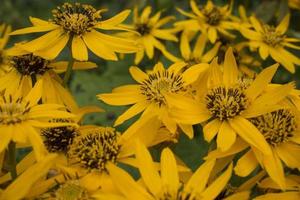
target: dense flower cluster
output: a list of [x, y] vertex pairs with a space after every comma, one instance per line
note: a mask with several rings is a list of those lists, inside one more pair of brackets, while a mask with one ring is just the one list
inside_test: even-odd
[[[106, 9], [98, 10], [91, 5], [76, 3], [65, 3], [54, 9], [49, 20], [29, 17], [32, 26], [13, 31], [10, 25], [0, 24], [0, 200], [32, 199], [81, 200], [103, 199], [122, 200], [192, 200], [300, 199], [300, 92], [293, 81], [282, 84], [275, 81], [274, 77], [279, 68], [286, 69], [288, 73], [295, 73], [300, 57], [296, 55], [300, 49], [300, 39], [290, 35], [291, 10], [277, 24], [264, 22], [252, 13], [247, 13], [243, 5], [238, 6], [239, 16], [234, 15], [234, 1], [222, 6], [209, 1], [204, 5], [190, 0], [190, 12], [177, 7], [181, 20], [176, 20], [175, 16], [164, 16], [164, 11], [155, 12], [149, 5], [140, 11], [137, 5], [133, 10], [133, 21], [126, 20], [131, 11], [125, 10], [108, 19], [103, 16]], [[97, 98], [108, 105], [129, 107], [114, 121], [114, 127], [83, 123], [84, 116], [94, 112], [105, 112], [99, 106], [78, 106], [68, 87], [73, 70], [89, 70], [97, 67], [90, 59], [92, 53], [103, 60], [116, 61], [131, 53], [136, 55], [132, 62], [138, 65], [149, 59], [155, 65], [147, 69], [136, 66], [129, 66], [129, 73], [136, 83], [120, 86], [107, 93], [98, 94]], [[195, 135], [201, 135], [209, 145], [206, 156], [198, 159], [203, 163], [194, 171], [172, 152], [170, 144], [176, 145], [182, 132], [191, 140], [196, 140]], [[8, 45], [11, 35], [35, 34], [37, 38]], [[148, 148], [157, 146], [163, 147], [158, 160], [152, 157]], [[59, 60], [61, 54], [68, 46], [70, 50], [68, 62]], [[287, 4], [292, 9], [300, 9], [300, 1], [290, 0]], [[124, 130], [118, 127], [132, 118], [136, 119]], [[137, 169], [140, 175], [137, 181], [131, 169]], [[30, 152], [18, 159], [19, 153]], [[179, 51], [172, 51], [171, 46], [176, 47]], [[266, 67], [267, 60], [271, 65]]]

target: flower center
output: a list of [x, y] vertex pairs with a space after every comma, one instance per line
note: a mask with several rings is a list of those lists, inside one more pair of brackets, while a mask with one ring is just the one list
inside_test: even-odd
[[250, 120], [258, 129], [264, 136], [267, 142], [271, 145], [275, 146], [289, 140], [290, 139], [288, 138], [293, 136], [293, 132], [297, 129], [295, 116], [288, 110], [284, 109], [281, 109], [276, 111], [262, 115], [258, 117], [250, 119]]
[[150, 74], [149, 75], [148, 79], [144, 80], [140, 88], [142, 94], [146, 96], [147, 100], [153, 102], [157, 103], [159, 106], [164, 105], [166, 105], [166, 101], [164, 95], [166, 93], [177, 93], [181, 91], [185, 91], [183, 84], [182, 76], [177, 74], [177, 76], [173, 73], [166, 70], [162, 71], [158, 71]]
[[264, 32], [263, 33], [263, 41], [269, 45], [273, 47], [274, 47], [278, 45], [284, 40], [285, 36], [276, 31], [276, 28], [274, 26], [264, 25], [263, 28]]
[[79, 181], [77, 180], [69, 180], [58, 188], [54, 195], [56, 198], [54, 199], [61, 200], [89, 200], [91, 199], [88, 194], [88, 192], [85, 188], [81, 187]]
[[33, 54], [25, 54], [27, 55], [15, 56], [11, 57], [10, 59], [12, 66], [16, 68], [18, 72], [22, 74], [23, 75], [42, 75], [51, 68], [48, 66], [50, 62], [50, 61], [44, 59], [38, 56], [34, 56]]
[[213, 8], [209, 10], [205, 9], [202, 9], [202, 12], [206, 18], [207, 25], [208, 24], [213, 26], [218, 25], [222, 18], [222, 15], [220, 11], [217, 7], [213, 7]]
[[99, 127], [89, 131], [88, 133], [75, 137], [68, 153], [69, 158], [82, 165], [86, 168], [91, 170], [92, 169], [97, 169], [101, 171], [106, 171], [106, 165], [109, 161], [115, 163], [120, 149], [120, 144], [119, 146], [118, 141], [120, 133], [115, 131], [115, 129], [108, 127]]
[[219, 118], [221, 121], [232, 118], [238, 115], [244, 110], [245, 110], [248, 104], [248, 100], [245, 94], [244, 95], [244, 91], [243, 87], [239, 86], [232, 87], [226, 88], [224, 86], [221, 86], [210, 89], [205, 97], [206, 105], [206, 106], [211, 113], [215, 118]]
[[25, 105], [22, 99], [23, 98], [20, 98], [15, 101], [13, 100], [11, 94], [7, 99], [3, 94], [2, 98], [3, 102], [0, 103], [0, 124], [4, 125], [8, 125], [20, 123], [26, 120], [26, 114], [30, 111], [29, 102], [26, 104]]
[[149, 24], [136, 24], [135, 26], [135, 30], [142, 35], [146, 35], [150, 33], [151, 29], [152, 28], [147, 25]]
[[52, 11], [53, 17], [53, 21], [57, 24], [63, 27], [66, 31], [76, 35], [81, 35], [87, 32], [91, 31], [92, 27], [94, 27], [98, 22], [98, 21], [101, 17], [100, 12], [96, 10], [96, 9], [89, 5], [84, 4], [76, 3], [73, 5], [69, 3], [64, 3], [61, 7], [59, 6], [55, 9]]
[[[69, 148], [69, 145], [71, 145], [73, 141], [73, 140], [78, 134], [77, 130], [75, 127], [71, 126], [66, 126], [64, 127], [46, 128], [41, 130], [41, 134], [44, 138], [44, 143], [47, 148], [49, 152], [61, 152], [66, 153]], [[68, 120], [61, 120], [61, 122], [68, 122]]]

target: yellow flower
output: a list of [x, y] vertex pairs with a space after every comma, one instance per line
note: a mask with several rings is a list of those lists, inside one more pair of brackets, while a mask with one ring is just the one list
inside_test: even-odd
[[148, 141], [149, 137], [143, 138], [135, 136], [137, 132], [142, 132], [149, 135], [158, 128], [151, 124], [145, 123], [134, 131], [126, 131], [122, 134], [113, 128], [109, 127], [87, 126], [83, 126], [79, 128], [77, 133], [72, 142], [68, 147], [67, 155], [67, 163], [64, 165], [57, 166], [58, 170], [62, 170], [63, 172], [74, 176], [78, 175], [83, 178], [81, 180], [83, 185], [90, 190], [100, 189], [98, 188], [108, 189], [113, 187], [111, 180], [111, 174], [108, 173], [107, 168], [108, 163], [112, 163], [116, 164], [123, 163], [135, 166], [135, 161], [131, 157], [134, 153], [134, 142], [132, 138], [142, 139], [144, 144], [151, 146], [151, 141]]
[[[244, 177], [248, 176], [256, 167], [260, 164], [264, 170], [268, 173], [272, 180], [282, 189], [286, 188], [284, 169], [282, 162], [289, 168], [300, 168], [300, 161], [299, 156], [300, 150], [299, 111], [295, 111], [295, 109], [288, 109], [284, 108], [249, 119], [250, 122], [261, 132], [268, 143], [272, 151], [271, 155], [265, 155], [260, 152], [253, 146], [239, 159], [235, 167], [235, 171], [237, 175]], [[236, 154], [244, 150], [249, 146], [243, 143], [235, 143], [227, 152], [221, 152], [217, 150], [212, 152], [208, 155], [207, 159], [212, 159], [224, 157]]]
[[37, 84], [28, 94], [27, 96], [23, 97], [15, 93], [15, 95], [7, 94], [8, 93], [2, 94], [0, 101], [0, 130], [1, 134], [0, 143], [0, 152], [2, 152], [7, 146], [10, 141], [18, 143], [25, 144], [29, 142], [32, 146], [34, 150], [36, 156], [38, 160], [42, 158], [47, 152], [45, 148], [41, 137], [39, 133], [39, 128], [73, 125], [69, 122], [50, 122], [48, 121], [54, 118], [73, 118], [73, 115], [64, 111], [58, 110], [65, 108], [61, 105], [53, 104], [38, 104], [40, 99], [40, 95], [41, 85]]
[[287, 47], [300, 50], [300, 47], [292, 43], [296, 42], [300, 42], [300, 40], [295, 38], [290, 38], [286, 36], [286, 32], [288, 28], [290, 19], [290, 15], [288, 13], [283, 19], [277, 27], [272, 26], [267, 24], [264, 24], [259, 21], [253, 16], [250, 17], [250, 20], [254, 28], [254, 30], [245, 27], [241, 27], [240, 31], [244, 37], [245, 37], [249, 40], [248, 44], [250, 48], [258, 48], [260, 57], [264, 60], [270, 55], [275, 61], [283, 65], [286, 69], [292, 73], [294, 73], [295, 69], [294, 65], [300, 65], [300, 59], [285, 49]]
[[3, 76], [7, 71], [9, 67], [8, 68], [8, 63], [7, 58], [5, 46], [6, 46], [9, 39], [9, 35], [11, 31], [11, 26], [4, 24], [0, 24], [0, 76]]
[[[214, 199], [218, 197], [226, 199], [221, 193], [231, 177], [232, 165], [229, 166], [220, 176], [215, 179], [212, 183], [208, 184], [210, 174], [216, 161], [212, 160], [208, 161], [201, 165], [187, 182], [186, 184], [181, 184], [178, 172], [179, 171], [179, 167], [176, 162], [175, 157], [170, 149], [166, 148], [162, 151], [160, 163], [160, 173], [145, 146], [144, 146], [137, 142], [136, 154], [137, 162], [143, 183], [144, 187], [139, 184], [125, 172], [119, 168], [113, 165], [109, 165], [109, 171], [112, 175], [113, 182], [120, 192], [128, 199], [153, 200], [162, 199], [174, 199], [199, 200]], [[240, 200], [248, 199], [249, 192], [242, 192], [233, 195], [240, 195]]]
[[175, 31], [174, 29], [166, 28], [161, 28], [175, 17], [169, 16], [160, 19], [162, 12], [157, 12], [154, 16], [150, 17], [152, 9], [150, 6], [147, 6], [142, 12], [140, 16], [138, 14], [138, 9], [136, 6], [134, 9], [134, 16], [132, 25], [121, 25], [123, 26], [132, 31], [132, 32], [121, 33], [118, 35], [128, 38], [138, 42], [138, 44], [143, 48], [136, 52], [135, 63], [136, 64], [140, 63], [143, 58], [145, 53], [149, 59], [152, 59], [154, 55], [154, 50], [157, 49], [163, 53], [167, 58], [174, 58], [166, 49], [164, 45], [161, 41], [163, 40], [172, 41], [177, 41], [175, 34], [174, 36]]
[[285, 97], [293, 88], [293, 84], [289, 84], [281, 86], [277, 90], [268, 92], [264, 91], [267, 87], [277, 69], [278, 65], [276, 64], [263, 70], [252, 83], [244, 82], [238, 78], [239, 71], [233, 53], [232, 48], [229, 48], [225, 55], [225, 59], [222, 72], [215, 59], [211, 64], [207, 85], [207, 89], [199, 88], [197, 100], [194, 100], [181, 96], [167, 98], [167, 102], [173, 107], [172, 116], [177, 123], [190, 124], [194, 124], [208, 122], [203, 126], [204, 137], [209, 143], [217, 134], [217, 146], [223, 151], [228, 150], [235, 142], [238, 135], [249, 144], [254, 146], [265, 154], [271, 154], [271, 149], [261, 133], [248, 119], [277, 109], [278, 109], [277, 103]]
[[178, 8], [177, 9], [180, 13], [188, 17], [188, 20], [180, 21], [175, 23], [175, 26], [185, 31], [200, 31], [208, 36], [211, 43], [215, 43], [217, 39], [221, 34], [227, 37], [233, 38], [235, 37], [232, 33], [228, 32], [229, 29], [233, 29], [235, 26], [234, 22], [231, 22], [231, 17], [232, 3], [229, 4], [222, 7], [219, 7], [213, 4], [211, 0], [208, 0], [204, 8], [200, 9], [194, 0], [191, 0], [190, 3], [193, 13], [188, 13]]
[[[52, 103], [65, 105], [70, 111], [74, 111], [78, 109], [77, 104], [68, 90], [61, 85], [62, 81], [60, 77], [54, 72], [56, 71], [61, 72], [66, 70], [68, 63], [66, 62], [54, 62], [32, 54], [22, 51], [9, 49], [7, 54], [11, 55], [13, 51], [18, 55], [8, 57], [10, 70], [6, 74], [5, 76], [0, 78], [0, 90], [4, 90], [12, 94], [17, 91], [21, 91], [21, 96], [26, 96], [32, 88], [35, 81], [39, 82], [42, 86], [41, 94], [43, 103]], [[85, 63], [75, 62], [73, 69], [82, 69], [94, 68], [96, 65], [92, 63], [86, 62]]]
[[[270, 146], [272, 150], [272, 155], [264, 155], [259, 152], [254, 148], [251, 148], [245, 155], [241, 157], [237, 164], [235, 168], [236, 174], [242, 176], [247, 176], [259, 163], [266, 170], [271, 178], [283, 189], [287, 186], [284, 179], [284, 169], [281, 161], [283, 161], [287, 167], [292, 168], [296, 168], [300, 169], [300, 161], [299, 157], [300, 149], [300, 143], [299, 114], [295, 115], [295, 113], [288, 109], [281, 109], [250, 119], [250, 120], [258, 129], [263, 135]], [[251, 166], [248, 165], [249, 162], [251, 162]]]
[[205, 34], [201, 34], [198, 38], [195, 44], [193, 51], [191, 49], [190, 42], [191, 38], [190, 40], [188, 33], [184, 32], [181, 34], [180, 43], [180, 50], [182, 58], [183, 59], [175, 58], [177, 59], [171, 58], [170, 59], [171, 61], [176, 62], [182, 60], [188, 64], [188, 66], [191, 66], [197, 64], [210, 62], [217, 54], [218, 51], [221, 44], [222, 43], [218, 42], [210, 49], [206, 52], [205, 51], [206, 49], [207, 37]]
[[34, 185], [37, 182], [42, 178], [46, 176], [50, 168], [53, 164], [55, 161], [55, 154], [49, 154], [40, 161], [31, 166], [24, 172], [5, 189], [4, 191], [0, 192], [0, 199], [3, 200], [15, 200], [22, 199], [27, 195]]
[[187, 65], [183, 62], [179, 62], [172, 65], [167, 69], [160, 63], [156, 64], [153, 70], [146, 74], [137, 67], [131, 67], [130, 70], [131, 75], [139, 84], [128, 85], [122, 86], [113, 90], [113, 92], [109, 94], [102, 94], [98, 95], [99, 99], [110, 105], [118, 105], [116, 106], [135, 104], [116, 119], [115, 125], [120, 125], [125, 121], [142, 112], [143, 114], [140, 120], [148, 115], [156, 115], [163, 124], [174, 134], [178, 125], [191, 139], [193, 136], [193, 131], [192, 126], [179, 123], [178, 124], [170, 118], [170, 108], [166, 102], [166, 96], [171, 94], [176, 95], [180, 94], [185, 95], [189, 94], [188, 86], [195, 81], [196, 81], [200, 73], [204, 71], [208, 68], [208, 64], [201, 64], [195, 65], [182, 72], [183, 68]]
[[118, 60], [118, 59], [115, 53], [132, 53], [137, 51], [136, 43], [134, 41], [105, 34], [98, 31], [96, 29], [105, 30], [117, 30], [124, 29], [118, 26], [126, 19], [130, 12], [128, 9], [109, 19], [102, 21], [102, 14], [106, 9], [98, 10], [89, 5], [77, 3], [73, 4], [65, 3], [60, 7], [58, 7], [52, 11], [53, 19], [46, 21], [36, 18], [29, 18], [33, 26], [12, 32], [11, 35], [46, 32], [43, 36], [21, 45], [23, 49], [50, 60], [55, 59], [68, 43], [70, 41], [71, 45], [72, 57], [77, 60], [82, 61], [88, 61], [88, 48], [96, 55], [107, 60]]

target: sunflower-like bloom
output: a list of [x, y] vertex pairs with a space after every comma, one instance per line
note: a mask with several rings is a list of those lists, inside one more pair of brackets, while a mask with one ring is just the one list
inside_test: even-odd
[[[45, 103], [50, 103], [61, 104], [66, 106], [68, 110], [72, 111], [76, 111], [78, 108], [75, 101], [70, 93], [67, 89], [62, 86], [62, 81], [60, 77], [55, 72], [62, 72], [66, 70], [68, 62], [56, 62], [39, 57], [25, 51], [12, 49], [8, 50], [8, 55], [10, 55], [8, 59], [8, 65], [10, 68], [4, 77], [0, 77], [0, 90], [4, 90], [12, 94], [17, 91], [21, 91], [22, 95], [25, 97], [32, 88], [35, 81], [39, 82], [43, 88], [40, 92], [41, 92], [42, 100]], [[81, 69], [87, 69], [96, 67], [96, 65], [92, 63], [88, 62], [75, 62], [73, 68], [74, 70]], [[10, 54], [16, 54], [13, 56]]]
[[208, 1], [204, 8], [200, 9], [194, 0], [191, 0], [190, 3], [193, 13], [188, 13], [178, 8], [177, 8], [180, 13], [186, 16], [191, 19], [177, 22], [176, 21], [175, 26], [185, 31], [200, 31], [207, 35], [211, 43], [215, 43], [220, 34], [232, 38], [236, 37], [231, 33], [227, 31], [230, 29], [234, 29], [236, 24], [229, 19], [231, 19], [232, 3], [229, 4], [222, 7], [219, 7], [213, 4], [211, 0]]
[[49, 170], [54, 163], [55, 161], [56, 155], [54, 154], [48, 154], [48, 155], [44, 157], [41, 161], [36, 162], [34, 165], [30, 165], [18, 178], [8, 185], [6, 189], [2, 191], [0, 191], [0, 199], [5, 200], [11, 200], [24, 199], [37, 182], [42, 178], [46, 176], [49, 171]]
[[170, 41], [177, 41], [177, 37], [173, 34], [176, 32], [175, 29], [165, 28], [162, 27], [174, 18], [173, 16], [168, 16], [160, 19], [162, 12], [157, 12], [154, 16], [150, 17], [152, 9], [150, 6], [147, 6], [142, 12], [140, 16], [138, 14], [138, 9], [136, 6], [134, 9], [133, 25], [122, 25], [130, 30], [134, 31], [136, 32], [131, 32], [121, 33], [118, 35], [128, 38], [132, 39], [138, 42], [139, 46], [143, 47], [136, 53], [135, 62], [134, 60], [135, 64], [140, 63], [146, 52], [147, 58], [152, 59], [154, 55], [154, 50], [157, 49], [163, 53], [167, 58], [173, 58], [172, 54], [167, 51], [164, 45], [161, 41], [163, 40]]
[[[182, 185], [178, 173], [179, 167], [176, 162], [175, 157], [170, 149], [166, 148], [162, 151], [160, 163], [160, 171], [156, 168], [149, 152], [146, 147], [137, 142], [136, 155], [137, 163], [145, 188], [133, 180], [133, 178], [121, 169], [113, 165], [109, 165], [108, 169], [112, 176], [113, 182], [120, 192], [128, 199], [154, 200], [159, 199], [172, 199], [177, 200], [184, 199], [188, 200], [213, 199], [218, 198], [227, 199], [221, 193], [227, 184], [231, 177], [232, 169], [232, 164], [219, 176], [212, 183], [208, 184], [210, 174], [213, 169], [215, 162], [214, 160], [208, 161], [201, 165], [187, 182], [186, 184]], [[248, 199], [249, 193], [248, 191], [234, 194], [227, 198], [232, 198], [237, 194], [241, 200]]]
[[190, 40], [193, 38], [190, 38], [188, 33], [184, 32], [181, 35], [180, 42], [180, 46], [181, 58], [182, 59], [174, 57], [177, 59], [171, 58], [170, 59], [171, 61], [176, 62], [182, 60], [188, 64], [188, 67], [197, 64], [204, 63], [208, 63], [216, 56], [218, 51], [221, 44], [222, 43], [218, 42], [210, 49], [206, 52], [205, 51], [206, 49], [207, 37], [205, 34], [201, 34], [198, 38], [196, 42], [193, 50], [191, 50]]
[[200, 73], [204, 71], [208, 68], [208, 64], [200, 64], [192, 66], [183, 72], [182, 71], [187, 64], [183, 62], [179, 62], [172, 65], [167, 69], [160, 63], [156, 64], [153, 70], [148, 73], [143, 72], [137, 67], [131, 67], [130, 70], [131, 75], [139, 84], [127, 85], [114, 89], [112, 93], [108, 94], [103, 94], [97, 95], [101, 100], [108, 104], [117, 106], [135, 104], [116, 119], [115, 125], [120, 125], [125, 121], [142, 112], [143, 114], [140, 120], [148, 115], [156, 115], [169, 130], [174, 134], [178, 125], [191, 139], [193, 136], [193, 128], [189, 125], [187, 126], [181, 123], [177, 123], [170, 118], [170, 108], [166, 101], [166, 96], [171, 94], [175, 95], [179, 94], [184, 95], [189, 95], [190, 93], [188, 86], [195, 81], [196, 81]]
[[118, 60], [118, 59], [115, 53], [132, 53], [137, 51], [137, 47], [135, 42], [131, 40], [120, 38], [99, 32], [97, 29], [104, 30], [116, 30], [123, 29], [118, 26], [126, 19], [130, 12], [128, 9], [109, 19], [102, 21], [102, 14], [106, 9], [97, 10], [90, 5], [77, 3], [73, 4], [65, 3], [63, 5], [58, 7], [52, 11], [53, 19], [46, 21], [36, 18], [29, 18], [33, 26], [12, 32], [11, 35], [18, 35], [22, 34], [48, 32], [40, 37], [22, 45], [23, 49], [50, 60], [56, 58], [68, 43], [70, 41], [71, 45], [72, 57], [79, 61], [88, 61], [88, 48], [96, 55], [107, 60]]
[[4, 75], [7, 71], [9, 67], [8, 68], [8, 63], [7, 58], [5, 46], [6, 46], [9, 39], [9, 35], [11, 31], [11, 26], [5, 24], [1, 24], [0, 27], [0, 76]]
[[10, 141], [23, 144], [27, 144], [28, 142], [32, 145], [37, 159], [41, 159], [47, 152], [45, 148], [41, 137], [39, 131], [42, 128], [48, 127], [67, 126], [73, 124], [69, 122], [54, 122], [50, 123], [49, 120], [56, 118], [72, 118], [75, 116], [65, 111], [58, 110], [65, 108], [61, 105], [53, 104], [38, 104], [40, 97], [40, 90], [42, 89], [40, 84], [37, 84], [25, 97], [19, 96], [17, 92], [15, 95], [6, 94], [8, 93], [2, 94], [0, 101], [0, 130], [1, 134], [0, 143], [0, 153], [6, 148]]
[[288, 28], [290, 19], [290, 15], [288, 13], [283, 19], [277, 27], [272, 26], [267, 24], [264, 24], [258, 20], [253, 16], [250, 17], [250, 20], [254, 29], [254, 30], [245, 27], [241, 27], [240, 31], [244, 37], [245, 37], [249, 40], [248, 44], [250, 48], [258, 49], [260, 57], [264, 60], [270, 56], [277, 62], [283, 65], [286, 69], [292, 73], [296, 72], [295, 71], [295, 64], [300, 66], [300, 59], [284, 48], [287, 47], [300, 50], [300, 47], [292, 43], [296, 42], [300, 42], [300, 40], [295, 38], [290, 38], [286, 36], [286, 32]]
[[[272, 155], [264, 155], [259, 152], [254, 148], [251, 148], [245, 155], [241, 157], [237, 164], [235, 168], [236, 174], [242, 176], [246, 176], [250, 174], [260, 163], [264, 169], [265, 169], [273, 180], [283, 189], [287, 186], [284, 179], [284, 168], [281, 161], [289, 168], [300, 168], [300, 161], [299, 157], [300, 149], [300, 145], [299, 113], [296, 113], [289, 109], [281, 109], [253, 118], [249, 119], [258, 129], [262, 133], [272, 150]], [[247, 163], [251, 162], [251, 168]]]
[[194, 124], [208, 122], [203, 126], [204, 138], [210, 142], [217, 134], [217, 146], [223, 151], [229, 149], [235, 142], [238, 135], [249, 144], [254, 146], [265, 154], [271, 154], [271, 150], [263, 135], [248, 119], [277, 109], [278, 109], [277, 103], [285, 97], [294, 88], [293, 84], [289, 84], [281, 86], [277, 90], [268, 92], [264, 91], [267, 87], [278, 67], [277, 64], [267, 68], [260, 73], [252, 83], [246, 82], [238, 78], [239, 71], [233, 53], [232, 48], [229, 48], [226, 53], [222, 72], [215, 59], [211, 64], [208, 81], [206, 89], [199, 88], [197, 100], [193, 100], [179, 95], [175, 98], [170, 95], [167, 101], [171, 106], [178, 107], [173, 109], [172, 116], [176, 122], [186, 124]]
[[[82, 176], [82, 181], [86, 188], [93, 190], [100, 188], [104, 189], [112, 187], [110, 175], [107, 170], [107, 164], [112, 163], [116, 164], [121, 163], [129, 164], [134, 166], [131, 156], [134, 154], [134, 142], [132, 138], [141, 138], [144, 144], [151, 147], [151, 141], [148, 141], [149, 137], [135, 137], [139, 131], [149, 135], [157, 131], [158, 126], [149, 123], [145, 123], [139, 127], [134, 131], [126, 131], [122, 134], [115, 129], [111, 127], [83, 126], [78, 129], [76, 134], [68, 148], [66, 156], [67, 158], [67, 162], [64, 166], [60, 166], [60, 169], [73, 176], [77, 175]], [[135, 130], [136, 124], [132, 124], [133, 127]]]
[[258, 186], [266, 191], [270, 190], [267, 193], [256, 197], [254, 200], [267, 200], [282, 199], [286, 199], [295, 200], [300, 199], [300, 176], [294, 175], [288, 175], [286, 178], [287, 186], [286, 190], [284, 192], [280, 192], [281, 188], [271, 179], [270, 178], [266, 178], [259, 183]]

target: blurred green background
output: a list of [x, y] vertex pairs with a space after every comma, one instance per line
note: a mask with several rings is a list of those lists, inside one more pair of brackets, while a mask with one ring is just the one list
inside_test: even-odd
[[[99, 65], [97, 69], [88, 71], [81, 71], [73, 73], [72, 79], [70, 85], [71, 90], [79, 105], [99, 105], [108, 112], [89, 115], [84, 122], [101, 125], [112, 125], [117, 116], [127, 108], [125, 107], [116, 107], [105, 105], [97, 100], [96, 94], [110, 92], [114, 87], [133, 82], [128, 72], [128, 68], [133, 64], [134, 55], [126, 55], [125, 58], [117, 62], [108, 61], [104, 61], [96, 57], [91, 56], [91, 60]], [[50, 0], [0, 0], [0, 22], [11, 24], [15, 29], [31, 26], [27, 17], [32, 16], [44, 19], [51, 19], [51, 10], [65, 2], [79, 2], [93, 5], [96, 8], [107, 8], [110, 10], [104, 14], [104, 18], [108, 18], [125, 9], [131, 9], [136, 5], [141, 9], [147, 5], [151, 5], [155, 11], [164, 10], [164, 15], [173, 15], [180, 19], [185, 19], [174, 8], [179, 7], [185, 10], [190, 10], [188, 0], [112, 0], [108, 1], [98, 0], [84, 0], [72, 1]], [[238, 5], [243, 4], [247, 9], [249, 15], [253, 12], [263, 21], [276, 24], [289, 10], [287, 0], [235, 0], [233, 13], [237, 15], [237, 9]], [[179, 144], [171, 146], [175, 151], [188, 165], [194, 169], [198, 166], [201, 161], [199, 158], [203, 157], [206, 153], [208, 146], [200, 134], [196, 134], [196, 139], [192, 140], [188, 140], [185, 136], [181, 136]], [[298, 69], [296, 74], [292, 75], [281, 67], [275, 78], [277, 82], [284, 83], [291, 81], [296, 81], [298, 86], [300, 86], [300, 70]], [[291, 36], [300, 38], [300, 28], [299, 24], [300, 16], [300, 11], [292, 10], [292, 18], [289, 32], [287, 33]], [[29, 39], [29, 36], [18, 36], [11, 38], [10, 46], [17, 41]], [[153, 67], [154, 62], [145, 60], [139, 66], [144, 69]], [[166, 44], [174, 53], [178, 52], [178, 44]], [[117, 129], [124, 130], [133, 120], [131, 120]], [[215, 3], [223, 5], [229, 1], [216, 0]], [[263, 66], [268, 66], [274, 62], [270, 59], [265, 62]], [[63, 60], [69, 58], [65, 52], [59, 59]], [[170, 62], [162, 58], [162, 60], [167, 67]], [[197, 1], [203, 5], [207, 1]], [[300, 56], [300, 51], [294, 53]], [[158, 149], [162, 148], [165, 145], [160, 145]], [[130, 22], [132, 16], [126, 21]], [[197, 130], [198, 133], [202, 130]]]

